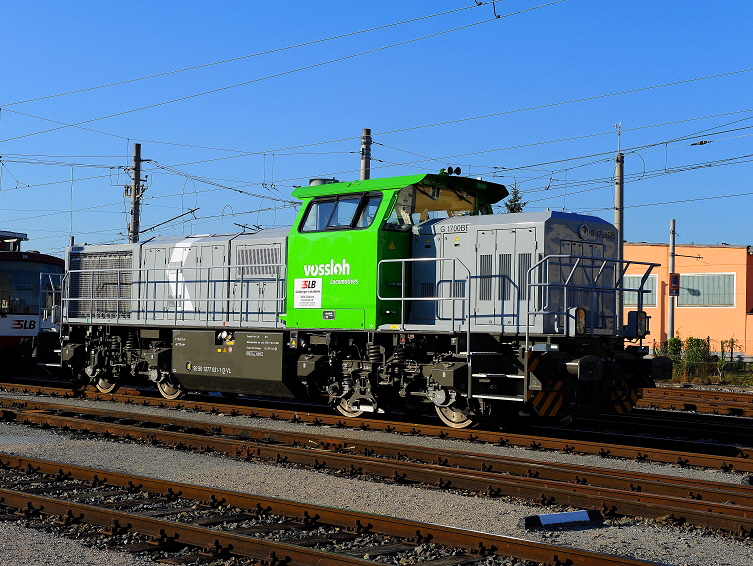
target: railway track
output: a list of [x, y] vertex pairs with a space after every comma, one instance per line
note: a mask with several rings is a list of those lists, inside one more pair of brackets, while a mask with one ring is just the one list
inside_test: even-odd
[[[739, 417], [753, 417], [753, 393], [669, 387], [644, 388], [642, 397], [631, 414], [648, 414], [652, 410], [657, 409]], [[29, 391], [38, 390], [46, 394], [65, 396], [77, 396], [83, 398], [102, 398], [120, 400], [135, 396], [143, 398], [157, 398], [166, 404], [175, 402], [164, 399], [157, 393], [150, 390], [123, 387], [118, 392], [109, 395], [101, 393], [92, 387], [72, 388], [69, 383], [42, 379], [26, 379], [20, 378], [13, 382], [0, 382], [0, 389], [9, 391], [21, 389]], [[187, 403], [201, 403], [201, 401], [183, 399], [176, 401], [181, 407]], [[221, 398], [205, 401], [211, 405], [222, 404]], [[198, 395], [194, 397], [208, 399], [208, 395]], [[270, 405], [279, 405], [282, 403], [271, 401]], [[598, 418], [610, 416], [604, 415]]]
[[333, 565], [372, 564], [380, 557], [398, 555], [411, 563], [426, 566], [445, 566], [487, 563], [490, 556], [509, 557], [546, 564], [597, 565], [608, 563], [629, 565], [650, 564], [643, 561], [539, 543], [513, 538], [394, 518], [149, 478], [0, 453], [0, 517], [16, 520], [21, 518], [30, 523], [46, 519], [63, 528], [78, 529], [84, 524], [102, 527], [88, 531], [91, 537], [110, 537], [109, 546], [124, 551], [147, 554], [165, 564], [196, 564], [237, 556], [255, 559], [266, 565], [299, 564]]
[[638, 403], [638, 407], [686, 411], [743, 417], [753, 417], [753, 393], [727, 392], [722, 391], [680, 388], [653, 388], [644, 390], [643, 397]]
[[[333, 414], [310, 412], [310, 406], [300, 410], [284, 408], [281, 403], [271, 403], [267, 406], [230, 404], [219, 398], [204, 400], [168, 400], [158, 396], [151, 396], [138, 389], [126, 389], [114, 394], [105, 394], [87, 389], [72, 390], [68, 387], [0, 383], [0, 389], [7, 392], [104, 401], [149, 407], [169, 408], [235, 416], [241, 415], [340, 428], [352, 428], [440, 438], [519, 447], [537, 450], [550, 450], [568, 453], [594, 454], [599, 456], [669, 464], [685, 467], [698, 467], [753, 474], [753, 448], [744, 445], [701, 443], [690, 440], [671, 440], [672, 449], [666, 449], [668, 439], [631, 434], [624, 435], [598, 430], [574, 430], [559, 428], [537, 427], [537, 434], [526, 434], [508, 431], [473, 429], [454, 429], [424, 421], [419, 424], [388, 420], [384, 418], [347, 418]], [[607, 416], [604, 421], [598, 419], [590, 421], [603, 430], [604, 423], [621, 421], [626, 429], [634, 428], [629, 417], [613, 419]], [[663, 423], [659, 428], [655, 422], [648, 426], [662, 431], [665, 427]], [[704, 430], [706, 439], [713, 434], [707, 425]]]
[[657, 430], [661, 436], [660, 441], [666, 445], [666, 438], [672, 438], [676, 448], [689, 444], [691, 452], [695, 443], [702, 442], [707, 444], [749, 446], [753, 438], [753, 419], [706, 414], [688, 413], [637, 408], [628, 414], [618, 415], [603, 415], [588, 418], [580, 417], [573, 424], [588, 431], [592, 430], [599, 431], [609, 430], [630, 431], [634, 434], [649, 437], [657, 437]]
[[5, 420], [99, 436], [135, 440], [187, 450], [221, 453], [236, 458], [300, 466], [358, 477], [373, 477], [396, 483], [420, 484], [442, 490], [471, 490], [491, 497], [508, 496], [527, 499], [545, 505], [558, 505], [600, 510], [606, 516], [639, 516], [723, 530], [747, 538], [753, 530], [753, 487], [568, 464], [556, 464], [494, 455], [445, 450], [440, 453], [433, 449], [320, 434], [313, 428], [300, 432], [287, 432], [262, 428], [221, 424], [87, 407], [81, 407], [38, 401], [17, 401], [4, 399], [0, 402]]

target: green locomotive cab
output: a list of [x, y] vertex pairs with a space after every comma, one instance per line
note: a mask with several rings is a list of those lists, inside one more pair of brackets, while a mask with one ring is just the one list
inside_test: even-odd
[[303, 200], [303, 204], [288, 238], [287, 328], [355, 330], [374, 330], [385, 324], [397, 324], [400, 320], [400, 302], [378, 299], [378, 289], [388, 296], [399, 297], [402, 278], [399, 264], [387, 265], [379, 273], [384, 281], [377, 281], [378, 264], [384, 260], [410, 258], [413, 228], [428, 220], [492, 214], [491, 205], [508, 195], [503, 185], [448, 175], [425, 174], [381, 179], [326, 184], [297, 188], [292, 195]]

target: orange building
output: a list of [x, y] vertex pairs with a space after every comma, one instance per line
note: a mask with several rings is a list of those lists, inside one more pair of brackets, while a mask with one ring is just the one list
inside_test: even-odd
[[[675, 299], [674, 322], [675, 335], [684, 340], [689, 337], [710, 338], [710, 349], [715, 352], [720, 351], [722, 341], [736, 340], [736, 355], [753, 356], [753, 246], [712, 245], [677, 245], [675, 251], [675, 272], [680, 274], [680, 293]], [[645, 287], [650, 293], [644, 296], [644, 309], [650, 317], [650, 334], [647, 338], [648, 343], [665, 341], [667, 337], [669, 298], [669, 244], [629, 243], [624, 244], [624, 260], [651, 262], [661, 264], [652, 271]], [[637, 303], [637, 293], [626, 293], [624, 300], [625, 311], [634, 310]], [[637, 287], [641, 278], [630, 274], [639, 270], [628, 268], [626, 275], [626, 287]]]

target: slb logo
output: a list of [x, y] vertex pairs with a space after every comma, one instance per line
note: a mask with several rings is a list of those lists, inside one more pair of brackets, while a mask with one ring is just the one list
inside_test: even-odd
[[23, 330], [32, 330], [36, 328], [36, 320], [25, 320], [17, 319], [12, 321], [12, 329]]

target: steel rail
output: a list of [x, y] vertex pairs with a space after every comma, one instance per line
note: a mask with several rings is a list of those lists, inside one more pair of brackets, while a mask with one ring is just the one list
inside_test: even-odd
[[[100, 483], [127, 488], [137, 487], [142, 490], [169, 496], [230, 505], [249, 510], [260, 509], [268, 513], [294, 518], [303, 525], [311, 523], [331, 525], [362, 533], [376, 533], [408, 539], [417, 542], [429, 542], [463, 549], [477, 554], [477, 561], [490, 554], [549, 563], [593, 566], [606, 563], [632, 565], [653, 564], [640, 560], [551, 545], [486, 533], [359, 512], [194, 485], [125, 474], [50, 461], [0, 454], [0, 461], [4, 467], [23, 468], [36, 472], [89, 481], [95, 479]], [[269, 558], [271, 549], [281, 565], [286, 558], [294, 563], [309, 564], [372, 564], [372, 562], [339, 554], [322, 552], [296, 545], [292, 542], [282, 543], [211, 529], [109, 509], [8, 489], [0, 489], [2, 504], [21, 509], [35, 509], [44, 513], [66, 517], [78, 517], [83, 521], [108, 527], [117, 519], [119, 526], [130, 525], [128, 529], [157, 537], [177, 538], [181, 543], [205, 547], [232, 547], [232, 553], [257, 558]], [[463, 556], [457, 556], [459, 563]]]
[[741, 391], [724, 391], [716, 389], [700, 389], [681, 387], [655, 387], [642, 390], [649, 395], [654, 396], [658, 395], [663, 396], [671, 396], [688, 398], [709, 399], [742, 403], [753, 404], [753, 393]]
[[347, 556], [261, 539], [255, 537], [234, 534], [230, 531], [225, 531], [179, 523], [163, 519], [147, 517], [137, 513], [114, 510], [83, 503], [22, 492], [0, 487], [0, 503], [19, 509], [36, 511], [41, 513], [63, 517], [73, 516], [79, 521], [106, 527], [112, 527], [119, 532], [134, 531], [154, 537], [165, 536], [201, 548], [222, 548], [231, 550], [233, 554], [260, 559], [268, 559], [272, 553], [278, 557], [283, 556], [294, 563], [326, 566], [330, 565], [373, 564], [373, 562]]
[[[66, 382], [59, 382], [55, 385], [45, 385], [51, 380], [17, 378], [17, 382], [0, 382], [0, 390], [32, 394], [100, 400], [111, 400], [119, 402], [133, 402], [133, 398], [137, 397], [145, 404], [156, 404], [169, 407], [173, 406], [188, 407], [199, 409], [207, 408], [216, 410], [220, 407], [232, 409], [239, 414], [249, 414], [263, 416], [263, 408], [253, 408], [246, 405], [236, 405], [215, 400], [209, 401], [200, 401], [188, 399], [178, 400], [166, 400], [157, 393], [135, 388], [124, 387], [114, 393], [108, 394], [101, 393], [91, 386], [75, 387]], [[753, 393], [737, 392], [729, 392], [714, 390], [660, 387], [643, 389], [643, 396], [635, 407], [641, 409], [663, 409], [675, 411], [688, 411], [720, 415], [744, 417], [753, 417]], [[311, 409], [317, 410], [314, 404]]]
[[742, 417], [753, 417], [753, 394], [692, 389], [656, 388], [644, 390], [644, 395], [637, 406], [644, 408], [656, 408], [673, 410], [690, 411]]
[[[722, 446], [717, 448], [723, 454], [709, 454], [641, 446], [632, 446], [604, 441], [578, 440], [567, 438], [544, 437], [539, 435], [474, 429], [456, 429], [438, 425], [409, 423], [372, 418], [346, 418], [341, 416], [280, 408], [251, 407], [218, 403], [138, 397], [114, 394], [89, 394], [85, 398], [100, 401], [122, 402], [126, 404], [178, 409], [247, 416], [331, 426], [338, 428], [354, 428], [412, 435], [430, 436], [447, 439], [523, 447], [538, 450], [548, 450], [580, 453], [650, 462], [657, 462], [678, 465], [682, 467], [700, 467], [753, 473], [753, 448], [740, 446]], [[20, 393], [42, 394], [73, 397], [70, 390], [31, 388], [15, 391]], [[0, 401], [0, 406], [9, 406], [10, 400]], [[39, 406], [41, 401], [34, 401]]]
[[[89, 415], [111, 422], [119, 424], [140, 423], [149, 430], [156, 428], [171, 429], [176, 432], [190, 431], [199, 435], [233, 437], [244, 442], [305, 447], [315, 450], [354, 453], [382, 458], [405, 459], [450, 467], [516, 475], [645, 493], [650, 493], [717, 502], [733, 501], [739, 505], [753, 506], [753, 486], [738, 485], [662, 475], [598, 468], [573, 464], [546, 462], [521, 458], [454, 450], [448, 450], [438, 456], [436, 449], [409, 445], [333, 436], [312, 431], [291, 432], [241, 425], [230, 425], [151, 415], [140, 416], [136, 413], [77, 407], [50, 403], [32, 403], [31, 408], [35, 410], [55, 411], [57, 417], [65, 417], [65, 412], [81, 416]], [[34, 419], [50, 424], [51, 418], [43, 417]]]
[[[215, 451], [246, 459], [261, 459], [273, 462], [339, 470], [354, 476], [374, 475], [400, 483], [418, 483], [434, 485], [441, 489], [473, 490], [493, 496], [506, 495], [524, 498], [546, 504], [557, 504], [602, 510], [605, 514], [651, 517], [668, 517], [673, 520], [739, 533], [746, 536], [753, 530], [753, 506], [705, 500], [698, 490], [690, 498], [664, 494], [590, 485], [582, 481], [569, 483], [534, 477], [504, 475], [487, 469], [488, 464], [481, 470], [463, 470], [445, 465], [410, 461], [392, 460], [372, 456], [375, 450], [365, 441], [361, 453], [350, 453], [347, 449], [352, 439], [343, 439], [346, 446], [332, 442], [332, 450], [314, 450], [300, 446], [314, 435], [294, 435], [267, 430], [233, 426], [212, 427], [218, 433], [233, 434], [234, 438], [219, 436], [206, 436], [206, 423], [149, 417], [148, 428], [133, 425], [138, 416], [130, 413], [112, 413], [108, 417], [124, 420], [130, 424], [105, 423], [83, 419], [94, 412], [85, 409], [66, 407], [64, 411], [77, 416], [61, 416], [37, 409], [27, 410], [3, 410], [4, 418], [98, 434], [105, 434], [200, 451]], [[200, 432], [200, 435], [164, 430], [165, 425]], [[707, 484], [705, 494], [716, 488], [732, 492], [730, 485]], [[750, 492], [742, 489], [739, 497], [746, 499]], [[394, 448], [408, 452], [411, 448], [402, 445]], [[320, 437], [319, 442], [330, 442], [332, 438]]]
[[618, 415], [601, 415], [590, 417], [577, 417], [568, 429], [576, 428], [581, 429], [629, 431], [634, 434], [656, 435], [658, 430], [664, 438], [673, 438], [676, 449], [681, 445], [701, 441], [707, 444], [711, 440], [718, 445], [731, 445], [750, 446], [753, 438], [753, 419], [705, 414], [635, 408], [629, 413]]

